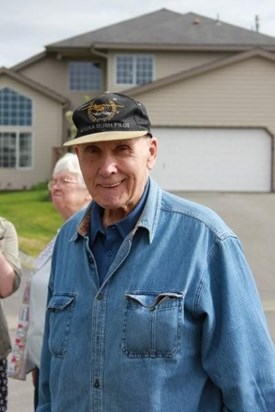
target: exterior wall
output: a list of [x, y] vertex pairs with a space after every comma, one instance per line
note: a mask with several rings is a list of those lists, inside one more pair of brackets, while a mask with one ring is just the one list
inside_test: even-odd
[[224, 57], [228, 57], [231, 55], [229, 53], [207, 52], [170, 52], [160, 53], [159, 51], [156, 55], [156, 79], [158, 79], [180, 72], [184, 70], [188, 70], [193, 68], [216, 60]]
[[106, 72], [105, 61], [101, 58], [90, 55], [88, 56], [75, 56], [72, 58], [66, 58], [58, 59], [54, 56], [49, 55], [41, 60], [30, 65], [18, 71], [18, 73], [38, 82], [60, 94], [68, 98], [71, 103], [71, 108], [76, 108], [85, 101], [85, 95], [91, 96], [95, 95], [105, 90], [105, 73], [103, 76], [103, 88], [99, 91], [83, 91], [79, 92], [70, 90], [69, 85], [69, 79], [68, 62], [75, 60], [90, 60], [103, 63], [104, 72]]
[[[207, 52], [181, 52], [169, 51], [165, 52], [147, 51], [143, 54], [152, 54], [155, 58], [155, 80], [186, 70], [196, 67], [201, 65], [230, 55], [229, 53]], [[122, 87], [117, 85], [115, 79], [115, 61], [116, 55], [125, 53], [134, 54], [142, 53], [142, 51], [137, 52], [135, 51], [130, 51], [120, 50], [122, 51], [110, 52], [109, 55], [109, 60], [107, 80], [108, 90], [119, 90], [128, 89], [129, 85]]]
[[[7, 76], [0, 76], [0, 88], [4, 87], [8, 87], [19, 93], [24, 95], [31, 99], [33, 104], [33, 125], [29, 128], [32, 132], [32, 136], [33, 164], [31, 169], [18, 169], [0, 168], [0, 190], [7, 189], [19, 189], [26, 188], [46, 180], [51, 176], [53, 157], [53, 147], [62, 145], [62, 122], [64, 116], [62, 106], [58, 103], [34, 91], [11, 79]], [[1, 126], [0, 130], [19, 130], [27, 130], [19, 126]]]
[[[146, 93], [142, 93], [137, 96], [147, 107], [153, 126], [217, 127], [261, 127], [266, 128], [273, 138], [273, 147], [275, 132], [275, 118], [274, 114], [275, 100], [275, 63], [260, 57], [255, 57], [197, 76]], [[273, 189], [275, 189], [275, 175], [273, 175]], [[275, 161], [273, 157], [273, 174], [275, 169]]]
[[[17, 70], [19, 73], [46, 86], [69, 99], [71, 103], [71, 109], [75, 108], [85, 101], [85, 96], [93, 96], [107, 90], [122, 90], [130, 87], [128, 86], [118, 86], [115, 81], [115, 55], [128, 52], [124, 50], [119, 51], [110, 52], [107, 62], [101, 57], [90, 54], [58, 59], [53, 55], [49, 55], [42, 59], [33, 63], [22, 69]], [[155, 55], [155, 80], [177, 73], [183, 70], [187, 70], [229, 55], [228, 53], [210, 52], [162, 52], [148, 51], [147, 53]], [[69, 88], [68, 63], [74, 59], [90, 60], [102, 62], [104, 70], [104, 77], [102, 90], [94, 91], [72, 92]], [[128, 53], [136, 53], [130, 51]]]

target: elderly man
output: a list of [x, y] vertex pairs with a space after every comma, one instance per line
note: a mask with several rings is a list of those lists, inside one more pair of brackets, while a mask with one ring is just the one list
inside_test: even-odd
[[148, 176], [157, 156], [157, 139], [150, 133], [150, 123], [146, 110], [142, 104], [125, 95], [117, 93], [104, 93], [81, 106], [74, 113], [73, 119], [77, 129], [76, 137], [65, 144], [75, 148], [86, 185], [93, 199], [85, 212], [81, 212], [66, 222], [60, 232], [55, 245], [49, 291], [46, 322], [41, 368], [41, 387], [39, 412], [89, 412], [222, 412], [272, 412], [275, 404], [275, 355], [258, 294], [238, 238], [213, 211], [165, 192]]

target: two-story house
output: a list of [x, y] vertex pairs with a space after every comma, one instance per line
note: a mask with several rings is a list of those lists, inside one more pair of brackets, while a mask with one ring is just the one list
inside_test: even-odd
[[56, 156], [63, 150], [62, 143], [69, 138], [70, 125], [64, 114], [81, 104], [87, 97], [96, 95], [106, 90], [123, 91], [146, 104], [153, 126], [153, 131], [159, 139], [159, 153], [157, 163], [152, 173], [162, 186], [168, 190], [243, 191], [269, 192], [275, 190], [275, 156], [274, 149], [275, 123], [275, 38], [266, 35], [192, 13], [183, 14], [164, 9], [86, 33], [46, 46], [45, 51], [9, 69], [0, 67], [0, 190], [30, 187], [35, 184], [49, 179]]

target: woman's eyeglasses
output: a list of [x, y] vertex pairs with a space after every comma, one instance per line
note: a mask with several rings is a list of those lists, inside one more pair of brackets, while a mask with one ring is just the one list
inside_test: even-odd
[[64, 179], [52, 179], [52, 180], [48, 182], [48, 188], [50, 191], [52, 190], [54, 186], [58, 185], [60, 187], [65, 188], [69, 188], [71, 184], [74, 184], [79, 183], [75, 180], [67, 178], [62, 178]]

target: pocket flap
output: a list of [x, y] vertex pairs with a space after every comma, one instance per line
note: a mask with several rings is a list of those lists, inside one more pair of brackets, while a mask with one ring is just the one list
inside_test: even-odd
[[143, 294], [133, 293], [129, 293], [125, 294], [126, 298], [131, 299], [137, 302], [143, 306], [149, 308], [155, 307], [155, 306], [160, 304], [162, 302], [171, 299], [176, 299], [181, 298], [183, 297], [183, 293], [171, 292], [162, 292], [160, 293], [151, 293]]
[[59, 294], [61, 295], [56, 295], [52, 296], [48, 304], [48, 305], [47, 309], [51, 311], [59, 310], [63, 310], [65, 309], [73, 303], [75, 299], [75, 295], [69, 294]]

